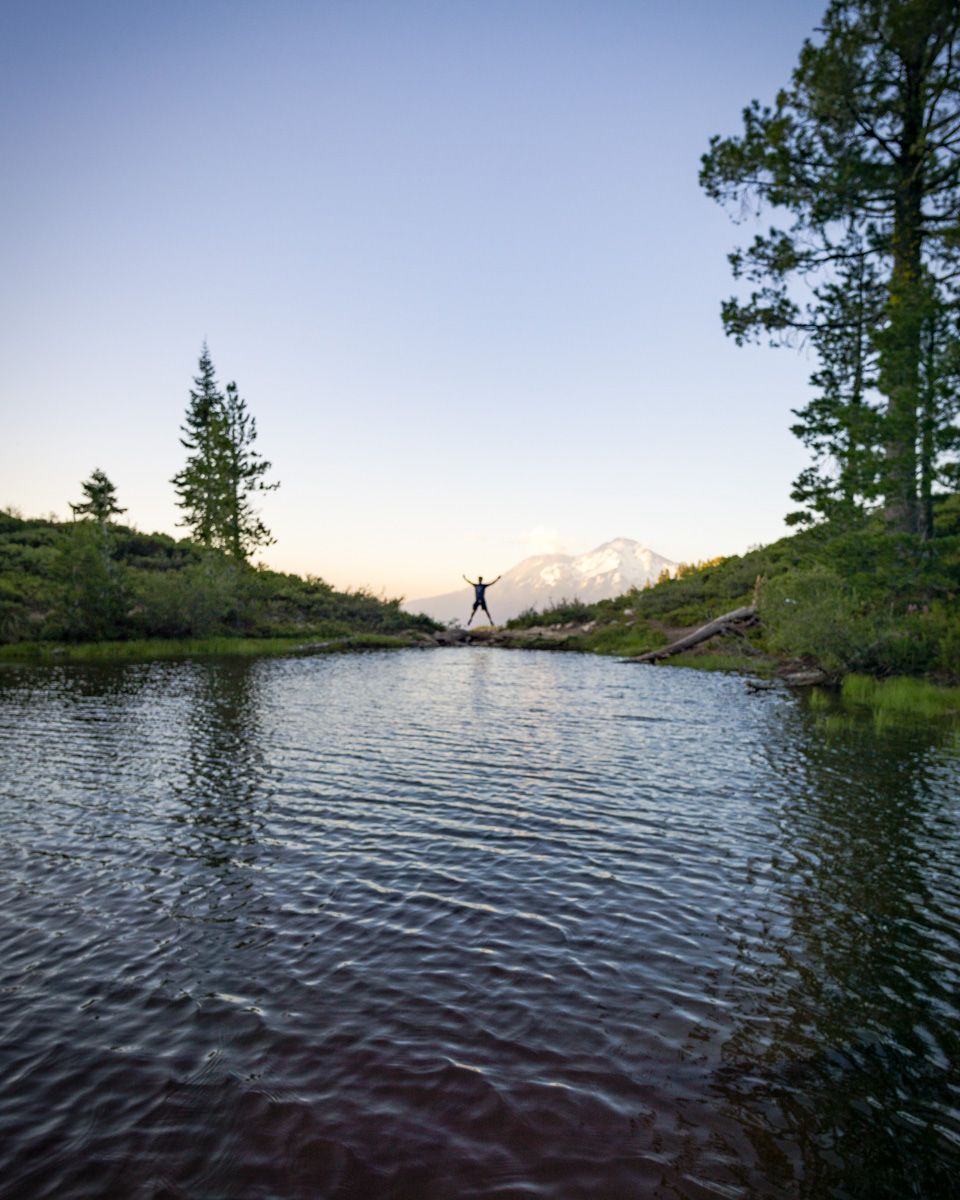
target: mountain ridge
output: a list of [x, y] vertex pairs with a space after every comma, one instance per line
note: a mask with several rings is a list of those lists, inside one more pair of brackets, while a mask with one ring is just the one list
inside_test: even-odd
[[[503, 623], [531, 607], [540, 609], [562, 599], [591, 603], [621, 594], [634, 586], [641, 588], [656, 581], [664, 571], [675, 576], [679, 564], [650, 549], [648, 544], [619, 536], [581, 555], [553, 554], [529, 556], [502, 573], [500, 581], [488, 591], [487, 602], [495, 623]], [[440, 621], [468, 620], [473, 602], [473, 588], [462, 587], [448, 593], [405, 601], [401, 608], [410, 613], [425, 613]]]

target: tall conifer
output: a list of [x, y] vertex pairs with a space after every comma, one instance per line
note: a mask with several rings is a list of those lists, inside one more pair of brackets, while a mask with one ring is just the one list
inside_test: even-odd
[[280, 482], [266, 484], [263, 477], [273, 464], [263, 459], [252, 446], [257, 436], [255, 419], [249, 414], [245, 401], [240, 397], [236, 383], [232, 382], [226, 386], [222, 408], [222, 440], [221, 463], [222, 495], [222, 544], [236, 559], [244, 559], [256, 547], [271, 544], [274, 540], [251, 503], [250, 497], [254, 492], [275, 490]]
[[[956, 0], [830, 0], [815, 41], [805, 41], [790, 86], [780, 92], [772, 109], [754, 102], [743, 112], [743, 136], [712, 140], [700, 177], [708, 195], [739, 207], [766, 204], [793, 218], [730, 256], [735, 276], [760, 285], [746, 302], [734, 298], [722, 306], [724, 325], [738, 341], [766, 333], [778, 340], [789, 334], [811, 335], [827, 372], [869, 350], [877, 421], [871, 452], [864, 458], [854, 436], [853, 477], [866, 463], [874, 470], [890, 531], [930, 536], [932, 529], [926, 497], [944, 468], [943, 453], [950, 444], [956, 380], [928, 387], [930, 332], [956, 324], [954, 285], [960, 266], [960, 9]], [[846, 398], [829, 383], [818, 408], [801, 413], [801, 436], [829, 449], [831, 441], [842, 449], [838, 469], [844, 473], [844, 427], [854, 420], [865, 433], [863, 392], [848, 390]], [[868, 308], [845, 302], [835, 290], [858, 261], [880, 290]], [[801, 477], [797, 488], [815, 508], [818, 504], [817, 481]], [[812, 283], [814, 300], [802, 304], [794, 281]], [[818, 422], [826, 415], [831, 426], [825, 442]]]
[[188, 452], [186, 464], [172, 479], [184, 517], [180, 523], [188, 527], [196, 539], [208, 547], [215, 546], [222, 523], [222, 503], [219, 459], [223, 419], [222, 415], [223, 397], [216, 384], [215, 371], [205, 341], [199, 361], [199, 373], [195, 378], [181, 432], [181, 443]]
[[256, 424], [233, 381], [221, 393], [207, 346], [205, 342], [182, 430], [181, 444], [189, 451], [186, 466], [172, 479], [184, 517], [183, 522], [204, 545], [225, 551], [242, 561], [258, 546], [269, 545], [273, 539], [250, 500], [253, 492], [274, 490], [280, 483], [266, 484], [263, 477], [272, 466], [252, 448], [257, 435]]

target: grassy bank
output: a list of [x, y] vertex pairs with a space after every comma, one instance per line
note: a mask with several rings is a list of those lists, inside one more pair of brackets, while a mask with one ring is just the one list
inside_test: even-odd
[[667, 667], [688, 667], [699, 670], [708, 671], [735, 672], [754, 675], [766, 678], [773, 674], [777, 661], [772, 659], [763, 659], [733, 652], [711, 652], [709, 647], [702, 651], [695, 650], [680, 654], [664, 660], [660, 665]]
[[[0, 512], [0, 647], [22, 644], [63, 645], [131, 643], [130, 656], [143, 656], [134, 646], [157, 642], [169, 643], [169, 657], [183, 654], [176, 645], [253, 640], [288, 642], [360, 636], [400, 636], [439, 628], [430, 618], [403, 612], [400, 598], [377, 596], [364, 589], [342, 592], [314, 576], [301, 577], [254, 567], [186, 540], [88, 521], [64, 523]], [[246, 653], [238, 645], [215, 653]], [[149, 656], [164, 656], [159, 646]], [[41, 657], [46, 651], [23, 651]]]
[[409, 638], [388, 635], [358, 634], [319, 642], [303, 638], [241, 638], [217, 637], [201, 639], [140, 639], [87, 643], [24, 642], [0, 647], [0, 663], [57, 664], [101, 664], [206, 658], [229, 658], [284, 654], [294, 652], [333, 652], [343, 650], [400, 648], [413, 644]]
[[835, 676], [924, 677], [935, 683], [960, 682], [960, 496], [950, 495], [935, 498], [936, 538], [930, 541], [887, 532], [879, 515], [865, 520], [858, 528], [819, 525], [742, 554], [681, 567], [676, 577], [594, 604], [562, 601], [541, 612], [528, 611], [507, 625], [514, 628], [578, 626], [577, 647], [591, 652], [627, 656], [654, 649], [731, 610], [757, 601], [762, 624], [743, 637], [714, 641], [667, 662], [707, 669], [746, 669], [763, 675], [777, 662], [820, 668]]

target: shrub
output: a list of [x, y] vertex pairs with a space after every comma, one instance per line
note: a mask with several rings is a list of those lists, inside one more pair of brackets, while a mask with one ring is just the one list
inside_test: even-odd
[[955, 676], [960, 676], [960, 618], [951, 620], [947, 619], [943, 621], [935, 665]]
[[135, 607], [130, 615], [136, 631], [144, 636], [180, 638], [205, 638], [238, 626], [240, 613], [239, 568], [224, 558], [210, 555], [205, 562], [169, 571], [138, 572]]
[[126, 612], [129, 605], [129, 586], [128, 573], [123, 564], [114, 559], [110, 535], [94, 521], [85, 521], [66, 527], [53, 566], [56, 600], [52, 626], [48, 631], [70, 640], [102, 640], [122, 636], [126, 626]]
[[941, 614], [898, 612], [892, 602], [868, 606], [844, 579], [828, 567], [820, 565], [806, 570], [789, 571], [769, 583], [763, 590], [760, 602], [761, 616], [768, 633], [768, 645], [772, 650], [813, 658], [827, 670], [864, 671], [877, 675], [914, 674], [928, 669], [936, 662], [947, 622]]
[[563, 598], [552, 603], [539, 612], [532, 607], [525, 610], [517, 617], [506, 622], [506, 628], [527, 628], [540, 625], [563, 624], [569, 622], [587, 622], [595, 616], [595, 608], [579, 600]]
[[667, 644], [669, 639], [661, 632], [654, 629], [645, 621], [639, 621], [635, 624], [611, 623], [601, 626], [589, 634], [584, 641], [584, 647], [598, 653], [617, 655], [631, 655], [640, 654]]
[[827, 669], [850, 668], [861, 661], [875, 638], [872, 626], [861, 617], [857, 598], [835, 572], [823, 566], [815, 566], [810, 569], [789, 571], [769, 582], [761, 592], [760, 613], [768, 634], [768, 645], [773, 651], [812, 657]]

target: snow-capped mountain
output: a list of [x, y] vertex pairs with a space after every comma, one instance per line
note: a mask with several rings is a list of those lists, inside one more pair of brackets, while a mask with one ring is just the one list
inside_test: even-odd
[[[487, 592], [487, 604], [495, 622], [502, 623], [530, 607], [540, 609], [562, 599], [576, 599], [588, 603], [621, 594], [633, 586], [642, 587], [657, 580], [663, 571], [676, 574], [677, 564], [651, 550], [648, 545], [625, 538], [616, 538], [583, 555], [551, 554], [528, 557], [504, 573], [499, 582]], [[465, 586], [447, 594], [408, 601], [402, 607], [411, 612], [423, 612], [440, 621], [459, 620], [465, 624], [472, 607], [474, 590]], [[482, 611], [478, 617], [485, 622]]]

